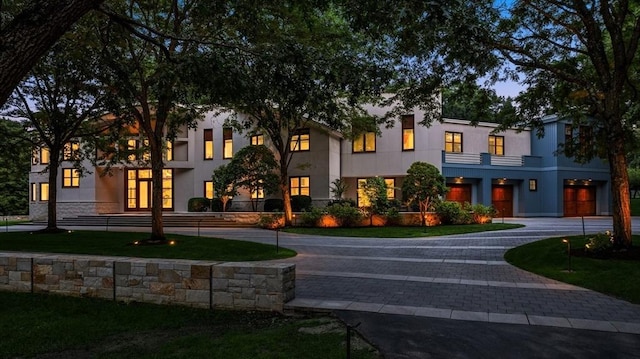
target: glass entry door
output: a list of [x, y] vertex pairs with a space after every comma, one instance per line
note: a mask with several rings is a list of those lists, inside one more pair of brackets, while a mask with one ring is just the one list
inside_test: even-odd
[[[127, 169], [126, 174], [127, 182], [126, 197], [126, 210], [131, 211], [149, 211], [152, 206], [152, 175], [150, 169]], [[173, 171], [170, 169], [163, 169], [163, 199], [162, 203], [163, 209], [168, 210], [173, 209]]]

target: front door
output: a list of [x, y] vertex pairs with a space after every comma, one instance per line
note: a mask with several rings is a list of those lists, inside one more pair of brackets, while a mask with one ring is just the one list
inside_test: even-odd
[[[152, 206], [152, 177], [150, 169], [127, 169], [126, 174], [126, 211], [149, 211]], [[170, 169], [163, 169], [163, 186], [162, 195], [163, 199], [162, 204], [163, 210], [169, 210], [173, 209], [173, 171]]]
[[492, 185], [492, 205], [498, 212], [498, 217], [513, 217], [513, 185]]

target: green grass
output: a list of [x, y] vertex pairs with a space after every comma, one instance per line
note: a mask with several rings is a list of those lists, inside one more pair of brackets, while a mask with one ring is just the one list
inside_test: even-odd
[[73, 231], [70, 233], [66, 232], [53, 234], [22, 232], [0, 232], [0, 250], [32, 252], [44, 252], [142, 257], [227, 261], [251, 261], [287, 258], [297, 255], [295, 251], [281, 247], [276, 253], [276, 247], [271, 245], [242, 241], [205, 237], [199, 237], [169, 234], [168, 238], [176, 241], [176, 245], [131, 245], [135, 241], [142, 240], [148, 238], [148, 233], [137, 233], [90, 231]]
[[324, 228], [290, 227], [283, 230], [290, 233], [326, 236], [357, 237], [388, 238], [408, 238], [438, 236], [500, 230], [519, 228], [525, 226], [520, 224], [507, 224], [494, 223], [490, 224], [449, 225], [426, 227], [393, 226], [377, 227], [333, 228]]
[[[136, 303], [128, 304], [85, 298], [75, 298], [23, 293], [0, 292], [0, 358], [17, 357], [25, 358], [43, 355], [52, 358], [81, 357], [104, 358], [327, 358], [344, 358], [346, 354], [344, 342], [344, 326], [337, 324], [339, 331], [320, 334], [301, 333], [300, 328], [327, 326], [326, 318], [300, 318], [286, 317], [271, 313], [230, 312]], [[354, 359], [368, 359], [378, 357], [370, 348], [351, 352]]]
[[[567, 245], [562, 242], [562, 238], [550, 238], [514, 248], [505, 253], [505, 259], [510, 263], [525, 270], [547, 277], [614, 296], [631, 302], [640, 304], [640, 278], [640, 262], [628, 260], [598, 259], [572, 256], [571, 261], [572, 272], [567, 272], [568, 264]], [[581, 236], [569, 237], [573, 248], [583, 248], [587, 241]], [[634, 246], [640, 246], [640, 236], [633, 236]]]

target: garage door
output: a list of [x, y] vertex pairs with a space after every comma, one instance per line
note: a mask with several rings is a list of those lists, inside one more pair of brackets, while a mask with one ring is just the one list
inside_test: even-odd
[[449, 191], [446, 196], [446, 200], [451, 201], [460, 202], [458, 203], [463, 204], [466, 202], [471, 203], [471, 184], [447, 184], [447, 187], [449, 187]]
[[498, 209], [498, 217], [513, 217], [513, 186], [509, 185], [492, 185], [492, 204], [497, 211]]
[[591, 216], [596, 215], [596, 188], [592, 186], [565, 186], [564, 191], [564, 216]]

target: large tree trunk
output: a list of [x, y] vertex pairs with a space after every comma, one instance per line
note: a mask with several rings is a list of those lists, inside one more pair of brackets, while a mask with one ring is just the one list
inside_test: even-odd
[[157, 139], [149, 139], [150, 144], [152, 175], [152, 204], [151, 211], [152, 221], [151, 236], [150, 241], [155, 242], [163, 242], [167, 240], [164, 234], [162, 211], [163, 211], [163, 169], [164, 167], [162, 157], [162, 146], [157, 144]]
[[291, 195], [289, 186], [288, 171], [288, 167], [286, 158], [286, 154], [280, 154], [280, 188], [282, 193], [284, 216], [284, 226], [291, 226], [293, 217], [292, 213], [291, 200]]
[[40, 58], [74, 23], [89, 11], [98, 7], [105, 0], [35, 0], [9, 23], [0, 30], [0, 104], [4, 103], [13, 90], [37, 62]]
[[611, 175], [612, 204], [613, 230], [616, 243], [625, 247], [630, 247], [632, 244], [632, 240], [630, 202], [629, 182], [626, 157], [623, 144], [612, 144], [609, 148], [609, 163]]
[[49, 188], [48, 191], [47, 214], [47, 226], [45, 230], [47, 232], [54, 232], [58, 230], [57, 223], [57, 179], [59, 170], [60, 154], [60, 149], [50, 149], [50, 157], [48, 177]]

